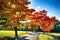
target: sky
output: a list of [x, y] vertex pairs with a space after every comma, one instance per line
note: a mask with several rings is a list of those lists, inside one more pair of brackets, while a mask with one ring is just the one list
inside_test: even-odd
[[58, 19], [60, 22], [60, 0], [30, 0], [31, 4], [28, 6], [31, 8], [37, 9], [35, 10], [37, 11], [45, 9], [48, 13], [46, 14], [51, 17], [51, 16], [55, 16], [57, 20]]

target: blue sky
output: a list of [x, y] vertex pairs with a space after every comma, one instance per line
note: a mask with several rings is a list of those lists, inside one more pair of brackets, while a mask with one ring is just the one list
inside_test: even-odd
[[44, 9], [49, 12], [47, 14], [50, 16], [56, 16], [57, 19], [60, 20], [60, 0], [29, 0], [31, 1], [30, 8], [33, 8], [37, 10], [38, 12], [38, 10], [42, 10]]

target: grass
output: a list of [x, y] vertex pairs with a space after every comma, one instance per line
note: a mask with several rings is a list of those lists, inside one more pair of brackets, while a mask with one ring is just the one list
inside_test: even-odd
[[[4, 36], [11, 37], [15, 37], [15, 31], [12, 31], [8, 30], [10, 31], [5, 30], [7, 31], [1, 30], [0, 31], [0, 37], [6, 37]], [[32, 32], [20, 31], [18, 31], [18, 36], [23, 36], [29, 33], [33, 33]]]
[[48, 35], [44, 34], [40, 34], [39, 36], [39, 40], [55, 40], [53, 36]]
[[[6, 30], [0, 30], [0, 37], [8, 36], [9, 37], [15, 37], [15, 31], [12, 31], [8, 30], [10, 31]], [[26, 34], [31, 34], [33, 32], [25, 31], [18, 31], [18, 36], [22, 37], [23, 36], [28, 35]], [[60, 36], [60, 33], [45, 33], [47, 34], [56, 36]], [[40, 33], [40, 35], [41, 35], [41, 34]]]
[[60, 33], [45, 33], [47, 34], [55, 36], [59, 36], [60, 38]]

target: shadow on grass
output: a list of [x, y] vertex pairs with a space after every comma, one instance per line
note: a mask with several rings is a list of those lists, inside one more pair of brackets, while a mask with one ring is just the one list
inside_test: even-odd
[[15, 40], [15, 38], [7, 37], [0, 37], [0, 40]]
[[[15, 38], [7, 37], [0, 37], [0, 40], [15, 40]], [[24, 39], [27, 37], [21, 37], [23, 38], [18, 38], [18, 40], [30, 40], [28, 39]]]

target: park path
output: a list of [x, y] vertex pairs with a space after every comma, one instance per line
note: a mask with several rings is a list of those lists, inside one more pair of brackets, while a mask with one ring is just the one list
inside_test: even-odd
[[33, 33], [31, 34], [23, 36], [25, 37], [20, 38], [20, 40], [39, 40], [38, 36], [39, 36], [40, 33]]

